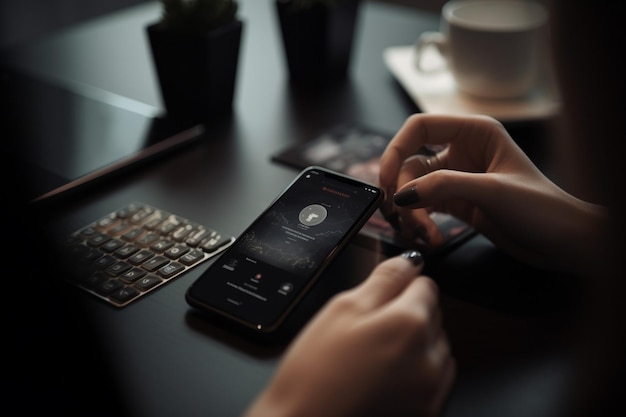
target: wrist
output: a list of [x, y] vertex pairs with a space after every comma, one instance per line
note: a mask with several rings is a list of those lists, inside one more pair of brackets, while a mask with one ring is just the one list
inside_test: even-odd
[[598, 260], [602, 257], [603, 243], [605, 240], [605, 232], [608, 222], [608, 210], [603, 206], [586, 202], [579, 200], [577, 206], [579, 215], [577, 217], [572, 230], [573, 234], [565, 237], [569, 242], [573, 246], [567, 255], [569, 259], [571, 270], [578, 275], [586, 275], [592, 272], [596, 268]]

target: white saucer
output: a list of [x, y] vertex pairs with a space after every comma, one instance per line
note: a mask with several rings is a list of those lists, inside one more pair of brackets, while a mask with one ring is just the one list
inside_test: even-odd
[[[500, 100], [482, 99], [458, 92], [452, 76], [447, 70], [429, 73], [423, 73], [416, 70], [414, 63], [414, 46], [408, 46], [388, 47], [383, 53], [384, 61], [388, 68], [422, 111], [426, 113], [457, 114], [467, 115], [472, 114], [481, 114], [491, 116], [502, 122], [523, 121], [546, 119], [553, 116], [558, 112], [559, 104], [555, 97], [557, 95], [546, 88], [541, 88], [528, 96], [521, 99]], [[428, 65], [427, 61], [423, 61], [424, 65]]]

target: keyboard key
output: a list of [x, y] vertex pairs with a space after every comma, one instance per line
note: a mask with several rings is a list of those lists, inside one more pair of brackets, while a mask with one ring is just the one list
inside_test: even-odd
[[113, 292], [108, 297], [118, 303], [125, 303], [137, 297], [141, 294], [137, 289], [130, 286], [124, 286]]
[[123, 259], [124, 259], [134, 254], [138, 251], [139, 251], [139, 247], [136, 246], [131, 244], [127, 244], [127, 245], [120, 248], [115, 251], [115, 255]]
[[87, 243], [93, 246], [99, 246], [111, 239], [111, 237], [103, 233], [94, 233], [87, 241]]
[[170, 215], [159, 210], [155, 210], [145, 221], [143, 227], [149, 230], [154, 230]]
[[97, 230], [93, 227], [89, 226], [80, 231], [80, 235], [86, 237], [92, 236], [97, 233]]
[[190, 224], [184, 224], [175, 229], [171, 234], [173, 239], [178, 242], [182, 242], [195, 228], [194, 225]]
[[139, 203], [132, 203], [127, 206], [127, 207], [120, 209], [115, 212], [115, 215], [120, 218], [125, 219], [129, 218], [135, 213], [143, 207], [143, 204]]
[[183, 223], [181, 219], [177, 216], [173, 215], [169, 215], [166, 220], [159, 226], [158, 231], [163, 234], [168, 235], [174, 231], [181, 223]]
[[171, 262], [171, 263], [165, 266], [164, 266], [157, 271], [158, 275], [166, 279], [168, 279], [174, 276], [179, 272], [183, 271], [185, 268], [185, 266], [179, 263], [175, 262]]
[[115, 225], [119, 223], [119, 220], [114, 216], [108, 216], [104, 218], [103, 218], [96, 223], [96, 228], [100, 230], [106, 230], [113, 227]]
[[124, 233], [134, 226], [130, 223], [125, 221], [121, 221], [114, 227], [108, 230], [107, 233], [112, 234], [110, 235], [116, 236]]
[[205, 228], [200, 228], [189, 235], [185, 241], [186, 244], [190, 246], [195, 247], [199, 245], [201, 241], [209, 237], [209, 236], [217, 234], [217, 232], [212, 230], [208, 230]]
[[134, 285], [143, 291], [147, 291], [151, 289], [159, 284], [163, 282], [161, 279], [153, 275], [149, 275], [147, 276], [142, 278], [137, 281]]
[[140, 228], [135, 228], [128, 231], [122, 235], [122, 238], [127, 241], [131, 242], [135, 240], [145, 233], [146, 231]]
[[156, 251], [159, 252], [164, 252], [166, 251], [175, 245], [175, 243], [169, 240], [168, 240], [163, 239], [156, 243], [151, 246], [151, 249]]
[[142, 221], [146, 219], [153, 211], [154, 210], [150, 208], [146, 206], [142, 207], [130, 216], [130, 221], [133, 223], [137, 224], [142, 223]]
[[121, 240], [117, 239], [113, 239], [109, 240], [104, 243], [99, 248], [106, 252], [112, 252], [123, 246], [125, 243]]
[[179, 260], [179, 261], [185, 265], [190, 266], [200, 261], [204, 258], [205, 254], [204, 252], [200, 250], [195, 249], [191, 251], [182, 256]]
[[210, 253], [214, 252], [230, 242], [230, 238], [225, 237], [220, 235], [221, 234], [217, 234], [212, 237], [201, 242], [200, 246], [205, 252]]
[[154, 253], [153, 253], [148, 250], [141, 250], [141, 251], [133, 255], [129, 258], [128, 257], [128, 261], [134, 265], [139, 265], [146, 261], [154, 256]]
[[122, 261], [120, 261], [108, 267], [105, 271], [111, 275], [116, 276], [120, 275], [131, 269], [132, 267], [129, 263]]
[[120, 276], [121, 279], [127, 282], [131, 283], [144, 276], [148, 273], [147, 272], [138, 268], [133, 268], [128, 271], [124, 273]]
[[154, 232], [149, 232], [144, 235], [135, 241], [136, 244], [142, 247], [147, 247], [155, 243], [160, 239], [160, 235]]
[[191, 248], [184, 246], [183, 246], [178, 245], [171, 248], [167, 251], [166, 251], [164, 255], [169, 258], [172, 259], [177, 259], [183, 255], [191, 250]]
[[119, 289], [123, 286], [123, 284], [117, 280], [111, 279], [109, 279], [99, 285], [95, 288], [95, 292], [101, 295], [105, 296]]
[[109, 255], [105, 255], [95, 260], [93, 263], [94, 266], [100, 269], [104, 269], [108, 267], [117, 261], [117, 260], [118, 259], [113, 256]]
[[167, 258], [163, 256], [159, 255], [154, 257], [142, 264], [142, 268], [143, 268], [150, 272], [156, 271], [156, 270], [170, 262], [168, 258]]
[[94, 248], [89, 248], [84, 254], [82, 257], [85, 262], [89, 262], [90, 264], [93, 260], [94, 261], [104, 255], [104, 254], [105, 253], [98, 249]]

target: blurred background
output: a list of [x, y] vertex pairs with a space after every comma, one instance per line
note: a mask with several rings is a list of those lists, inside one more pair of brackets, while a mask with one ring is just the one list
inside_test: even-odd
[[[22, 43], [70, 25], [130, 6], [142, 3], [146, 3], [155, 0], [15, 0], [0, 0], [0, 49]], [[392, 3], [434, 11], [439, 11], [445, 0], [369, 0], [381, 2]], [[262, 1], [275, 1], [273, 0], [258, 0]]]

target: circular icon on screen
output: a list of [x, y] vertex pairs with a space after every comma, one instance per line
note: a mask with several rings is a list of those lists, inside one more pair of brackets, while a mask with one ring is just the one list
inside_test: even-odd
[[288, 294], [289, 293], [293, 290], [293, 284], [292, 284], [288, 282], [287, 283], [283, 283], [280, 287], [278, 292], [284, 295]]
[[303, 224], [307, 226], [314, 226], [318, 225], [324, 221], [327, 216], [327, 212], [326, 208], [322, 206], [317, 204], [313, 204], [306, 207], [302, 209], [299, 215], [299, 221]]

